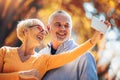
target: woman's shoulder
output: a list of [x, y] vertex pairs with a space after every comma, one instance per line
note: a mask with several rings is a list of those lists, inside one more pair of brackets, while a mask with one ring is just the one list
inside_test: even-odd
[[0, 49], [9, 50], [13, 50], [17, 49], [17, 47], [5, 46], [1, 47]]
[[38, 54], [37, 57], [41, 57], [45, 58], [46, 56], [46, 58], [50, 56], [50, 54]]
[[17, 51], [17, 47], [4, 46], [0, 48], [0, 52], [5, 54], [8, 53], [6, 54], [11, 53], [12, 53]]
[[39, 59], [45, 61], [49, 59], [50, 57], [50, 55], [48, 54], [38, 54], [40, 55], [35, 55], [37, 59]]

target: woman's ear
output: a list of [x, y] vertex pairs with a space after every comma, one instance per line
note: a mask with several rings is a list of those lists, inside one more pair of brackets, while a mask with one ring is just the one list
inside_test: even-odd
[[22, 30], [24, 31], [23, 32], [24, 36], [27, 34], [28, 34], [28, 30], [26, 28]]

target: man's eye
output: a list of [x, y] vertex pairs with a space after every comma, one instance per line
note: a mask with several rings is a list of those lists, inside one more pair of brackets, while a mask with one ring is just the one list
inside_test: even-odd
[[62, 25], [58, 23], [57, 23], [54, 25], [60, 27]]
[[69, 25], [65, 25], [65, 28], [69, 28]]

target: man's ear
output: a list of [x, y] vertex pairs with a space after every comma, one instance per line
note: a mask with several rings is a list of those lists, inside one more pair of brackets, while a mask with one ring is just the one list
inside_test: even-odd
[[47, 25], [46, 27], [48, 32], [50, 32], [50, 25]]

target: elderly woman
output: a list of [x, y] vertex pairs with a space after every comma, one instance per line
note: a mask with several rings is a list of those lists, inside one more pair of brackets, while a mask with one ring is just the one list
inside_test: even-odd
[[18, 38], [22, 41], [22, 45], [19, 47], [9, 47], [5, 46], [1, 48], [0, 49], [0, 80], [21, 80], [19, 79], [33, 80], [37, 79], [41, 80], [41, 79], [48, 70], [62, 66], [67, 63], [73, 60], [84, 53], [92, 47], [101, 37], [101, 33], [96, 31], [96, 32], [92, 38], [81, 45], [77, 48], [72, 51], [66, 52], [65, 54], [51, 55], [43, 54], [38, 56], [36, 55], [35, 54], [34, 48], [38, 46], [39, 46], [43, 39], [46, 33], [44, 26], [44, 25], [40, 20], [36, 19], [25, 19], [27, 20], [20, 21], [18, 25], [17, 26], [17, 34]]

